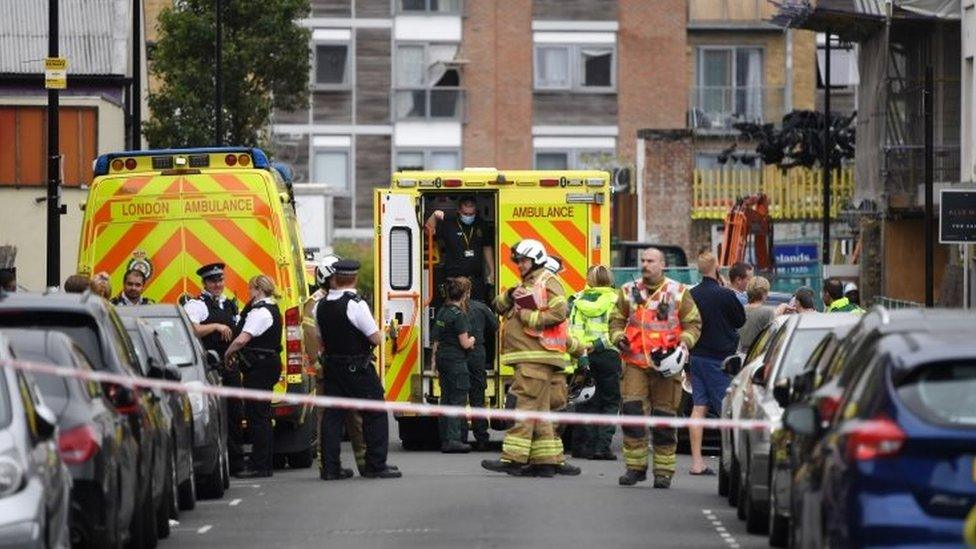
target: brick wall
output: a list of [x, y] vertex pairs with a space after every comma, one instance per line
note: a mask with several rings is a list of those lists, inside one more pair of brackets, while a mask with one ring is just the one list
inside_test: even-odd
[[643, 204], [648, 239], [655, 242], [682, 246], [691, 257], [693, 250], [691, 207], [691, 199], [694, 156], [694, 139], [690, 130], [641, 130], [637, 136], [645, 140], [645, 163], [643, 167]]
[[633, 145], [637, 130], [641, 128], [672, 129], [685, 127], [688, 90], [689, 84], [684, 64], [686, 51], [687, 0], [618, 0], [619, 21], [618, 44], [618, 97], [619, 157], [632, 161], [635, 153]]
[[468, 166], [493, 166], [502, 169], [527, 168], [532, 165], [532, 59], [531, 34], [532, 0], [507, 0], [503, 2], [466, 2], [467, 17], [463, 21], [463, 40], [461, 57], [469, 60], [471, 69], [464, 72], [464, 85], [467, 91], [467, 122], [463, 129], [463, 150], [464, 164]]

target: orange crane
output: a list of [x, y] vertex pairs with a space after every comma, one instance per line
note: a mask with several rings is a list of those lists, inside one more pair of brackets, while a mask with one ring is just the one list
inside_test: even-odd
[[725, 217], [723, 241], [720, 250], [720, 266], [729, 267], [744, 259], [751, 239], [756, 261], [755, 267], [757, 271], [771, 271], [773, 267], [772, 255], [773, 237], [773, 228], [769, 215], [769, 201], [765, 193], [739, 198]]

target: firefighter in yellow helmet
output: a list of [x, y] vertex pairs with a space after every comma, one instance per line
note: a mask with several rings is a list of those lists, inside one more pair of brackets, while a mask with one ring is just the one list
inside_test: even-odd
[[[625, 283], [620, 291], [616, 306], [610, 318], [610, 339], [620, 350], [624, 365], [621, 387], [622, 398], [621, 415], [676, 417], [682, 391], [680, 375], [687, 360], [690, 348], [697, 342], [701, 332], [701, 318], [691, 294], [684, 285], [663, 275], [666, 264], [664, 254], [656, 248], [647, 248], [641, 255], [642, 280]], [[646, 479], [649, 453], [646, 427], [624, 427], [623, 431], [626, 473], [618, 479], [620, 485], [630, 486]], [[675, 471], [676, 429], [656, 427], [652, 431], [654, 488], [669, 488]]]
[[[553, 376], [567, 366], [568, 305], [563, 287], [545, 267], [547, 256], [544, 246], [536, 240], [526, 239], [513, 246], [511, 259], [516, 264], [522, 279], [520, 284], [495, 298], [494, 307], [503, 318], [503, 339], [501, 345], [501, 363], [515, 368], [515, 379], [509, 394], [516, 410], [550, 412], [551, 386]], [[528, 476], [553, 477], [562, 458], [562, 443], [556, 436], [552, 422], [523, 421], [515, 424], [504, 437], [502, 457], [497, 460], [484, 460], [481, 465], [486, 469], [516, 476]]]

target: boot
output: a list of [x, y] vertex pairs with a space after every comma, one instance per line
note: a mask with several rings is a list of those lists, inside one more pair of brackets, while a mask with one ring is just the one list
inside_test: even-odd
[[385, 479], [402, 478], [402, 473], [397, 468], [386, 466], [383, 470], [375, 471], [366, 471], [363, 475], [364, 478], [377, 479]]
[[660, 475], [655, 475], [653, 487], [657, 489], [670, 489], [672, 477], [668, 476]]
[[350, 478], [353, 476], [353, 471], [347, 468], [343, 468], [336, 472], [328, 472], [324, 471], [324, 470], [320, 472], [320, 478], [325, 481], [342, 480]]
[[564, 462], [555, 466], [556, 474], [567, 476], [577, 476], [581, 474], [581, 468], [568, 463], [569, 462]]
[[594, 453], [589, 459], [594, 460], [599, 460], [614, 461], [618, 458], [612, 452], [608, 450], [606, 451], [599, 451]]
[[620, 486], [632, 486], [639, 482], [647, 481], [646, 470], [637, 470], [627, 469], [623, 476], [619, 477], [618, 482]]
[[450, 454], [469, 453], [473, 447], [465, 443], [458, 441], [454, 440], [443, 443], [441, 446], [441, 452], [444, 453]]
[[552, 478], [558, 473], [558, 466], [554, 465], [530, 465], [525, 472], [525, 476], [531, 476], [541, 478]]
[[500, 460], [484, 460], [481, 462], [481, 466], [489, 471], [505, 473], [514, 476], [525, 476], [524, 464], [498, 459]]

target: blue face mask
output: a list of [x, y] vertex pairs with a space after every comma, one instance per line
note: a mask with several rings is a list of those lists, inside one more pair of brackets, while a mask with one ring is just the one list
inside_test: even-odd
[[460, 216], [460, 220], [463, 224], [467, 225], [470, 225], [474, 223], [476, 216], [474, 215], [462, 215]]

